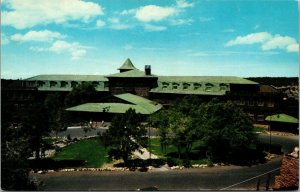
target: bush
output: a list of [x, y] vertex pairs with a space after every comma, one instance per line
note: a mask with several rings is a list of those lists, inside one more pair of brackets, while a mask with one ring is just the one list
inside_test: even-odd
[[176, 166], [180, 164], [179, 160], [176, 160], [178, 159], [168, 157], [167, 159], [167, 163], [169, 167], [171, 167]]

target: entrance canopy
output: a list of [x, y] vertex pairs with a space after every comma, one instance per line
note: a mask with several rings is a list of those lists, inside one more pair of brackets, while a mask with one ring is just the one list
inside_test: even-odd
[[299, 120], [298, 119], [293, 117], [286, 114], [274, 114], [276, 115], [267, 116], [265, 119], [266, 121], [273, 122], [291, 123], [299, 123]]

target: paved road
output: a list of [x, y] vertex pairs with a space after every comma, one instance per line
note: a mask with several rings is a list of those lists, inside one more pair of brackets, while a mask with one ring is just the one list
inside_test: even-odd
[[[274, 181], [274, 176], [279, 174], [279, 169], [281, 162], [281, 157], [278, 157], [270, 162], [250, 167], [229, 166], [208, 168], [204, 169], [192, 169], [163, 171], [143, 172], [70, 172], [50, 173], [42, 175], [34, 174], [35, 177], [44, 180], [44, 189], [47, 190], [134, 190], [151, 186], [155, 186], [160, 190], [203, 190], [208, 189], [217, 190], [224, 189], [231, 190], [235, 189], [244, 190], [255, 190], [258, 181], [260, 178], [260, 189], [264, 190], [266, 185], [267, 173], [271, 171], [271, 187]], [[272, 136], [272, 142], [283, 144], [283, 153], [289, 153], [299, 142], [298, 136]], [[262, 134], [258, 136], [261, 141], [268, 142], [270, 136], [266, 134]], [[233, 185], [246, 180], [248, 181], [237, 185]]]
[[[177, 170], [158, 172], [79, 172], [68, 172], [52, 173], [41, 175], [34, 175], [37, 177], [44, 180], [45, 185], [44, 189], [47, 190], [134, 190], [151, 186], [155, 186], [160, 190], [203, 190], [207, 189], [218, 190], [222, 189], [233, 190], [231, 189], [255, 190], [259, 178], [261, 180], [260, 185], [260, 189], [265, 189], [267, 174], [253, 179], [241, 184], [229, 188], [229, 186], [252, 178], [275, 169], [279, 167], [281, 158], [278, 158], [265, 164], [249, 167], [228, 166], [222, 167], [217, 167], [201, 169], [193, 169]], [[279, 174], [279, 170], [272, 172], [271, 185], [273, 184], [275, 175]]]

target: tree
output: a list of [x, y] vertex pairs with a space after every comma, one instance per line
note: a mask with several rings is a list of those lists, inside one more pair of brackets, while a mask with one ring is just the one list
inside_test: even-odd
[[35, 152], [36, 158], [39, 159], [40, 157], [40, 153], [41, 149], [45, 144], [46, 146], [45, 140], [44, 142], [43, 137], [48, 136], [51, 131], [49, 124], [47, 111], [43, 105], [41, 104], [35, 104], [32, 108], [28, 109], [28, 113], [24, 116], [20, 124], [20, 127], [22, 127], [23, 132], [21, 133], [30, 139], [28, 141], [30, 149]]
[[143, 147], [147, 142], [147, 138], [145, 137], [146, 133], [145, 127], [141, 124], [142, 120], [141, 115], [136, 113], [135, 110], [130, 108], [125, 114], [119, 114], [115, 116], [112, 120], [111, 125], [107, 132], [103, 133], [100, 137], [100, 139], [104, 144], [107, 148], [109, 145], [110, 149], [109, 154], [116, 159], [122, 159], [126, 164], [130, 159], [132, 154], [135, 150], [139, 150], [141, 144]]
[[55, 132], [56, 138], [59, 131], [63, 130], [67, 127], [68, 123], [68, 120], [66, 111], [64, 109], [64, 103], [61, 101], [63, 101], [61, 97], [58, 93], [54, 93], [56, 94], [48, 94], [44, 101], [44, 105], [47, 111], [50, 129]]
[[169, 139], [168, 134], [170, 133], [169, 118], [169, 110], [162, 110], [156, 113], [155, 113], [148, 118], [148, 121], [150, 126], [158, 128], [158, 133], [160, 137], [159, 137], [161, 148], [164, 153], [166, 153], [167, 146], [169, 142]]
[[198, 134], [193, 126], [194, 122], [193, 120], [198, 108], [202, 101], [195, 96], [187, 96], [182, 99], [177, 101], [175, 105], [171, 108], [167, 110], [163, 110], [150, 116], [149, 121], [152, 126], [158, 127], [158, 132], [160, 136], [160, 143], [162, 148], [166, 153], [166, 145], [170, 142], [177, 147], [179, 158], [183, 150], [187, 159], [190, 152], [193, 144], [197, 139]]
[[1, 135], [1, 188], [4, 190], [36, 190], [36, 186], [30, 181], [29, 176], [29, 170], [27, 162], [27, 158], [30, 156], [31, 152], [29, 144], [29, 136], [25, 134], [24, 127], [22, 127], [20, 123], [14, 123], [14, 119], [11, 118], [13, 113], [7, 110], [2, 110]]
[[207, 153], [208, 157], [215, 161], [222, 161], [220, 160], [230, 161], [236, 153], [242, 151], [250, 145], [250, 144], [255, 142], [256, 136], [253, 130], [253, 125], [251, 120], [249, 116], [239, 108], [237, 107], [231, 102], [222, 103], [217, 100], [213, 100], [207, 103], [200, 106], [196, 120], [198, 123], [197, 130], [203, 133], [203, 139], [208, 147]]

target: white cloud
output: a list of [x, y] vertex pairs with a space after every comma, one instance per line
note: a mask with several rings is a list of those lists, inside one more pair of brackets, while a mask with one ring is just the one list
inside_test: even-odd
[[4, 45], [9, 43], [9, 38], [3, 33], [1, 33], [1, 45]]
[[32, 30], [23, 35], [18, 33], [11, 36], [10, 39], [13, 41], [24, 42], [33, 41], [44, 42], [48, 42], [52, 41], [56, 39], [62, 39], [66, 37], [66, 36], [61, 34], [58, 32], [54, 32], [47, 30], [40, 31], [36, 31]]
[[153, 5], [148, 5], [146, 6], [140, 7], [136, 12], [135, 17], [139, 20], [143, 22], [159, 21], [163, 20], [168, 17], [175, 15], [178, 11], [175, 8], [171, 7], [164, 7]]
[[292, 44], [287, 46], [287, 51], [290, 52], [299, 52], [299, 44]]
[[289, 45], [296, 44], [296, 40], [293, 38], [286, 36], [275, 35], [273, 38], [266, 42], [262, 45], [262, 50], [266, 50], [279, 49], [284, 49], [288, 47]]
[[190, 3], [185, 0], [177, 0], [176, 3], [179, 8], [183, 8], [192, 7], [194, 6], [194, 3]]
[[177, 20], [173, 19], [175, 20], [171, 20], [170, 24], [175, 26], [178, 25], [189, 25], [194, 21], [191, 19], [175, 19]]
[[278, 34], [275, 35], [275, 36], [269, 33], [265, 32], [258, 32], [260, 33], [255, 33], [249, 34], [245, 36], [239, 36], [236, 38], [227, 42], [224, 46], [232, 46], [248, 44], [261, 44], [261, 48], [263, 51], [267, 51], [277, 49], [282, 49], [287, 51], [288, 52], [297, 52], [299, 51], [299, 47], [297, 42], [294, 38], [287, 36], [282, 36]]
[[127, 29], [132, 28], [132, 25], [126, 23], [122, 23], [119, 18], [113, 17], [111, 18], [108, 19], [108, 20], [110, 24], [110, 28], [112, 29], [119, 30], [123, 30]]
[[126, 15], [135, 14], [137, 10], [138, 9], [132, 9], [128, 10], [124, 10], [119, 14], [122, 15]]
[[163, 31], [167, 29], [167, 27], [163, 26], [152, 25], [150, 24], [146, 24], [144, 27], [146, 31]]
[[250, 44], [261, 43], [266, 41], [272, 38], [272, 35], [266, 32], [258, 32], [260, 33], [255, 33], [249, 34], [245, 36], [239, 36], [233, 40], [231, 40], [228, 42], [227, 42], [225, 46], [231, 46], [245, 44]]
[[79, 20], [83, 22], [89, 22], [91, 18], [99, 15], [103, 15], [102, 7], [98, 4], [92, 2], [88, 2], [80, 0], [42, 0], [37, 1], [35, 0], [6, 0], [5, 4], [9, 9], [9, 11], [2, 11], [2, 25], [7, 25], [12, 26], [19, 29], [29, 28], [38, 25], [45, 25], [51, 23], [61, 24], [62, 23], [66, 23], [69, 21]]
[[72, 42], [60, 41], [55, 41], [52, 46], [48, 49], [50, 52], [54, 52], [59, 54], [62, 53], [66, 52], [72, 55], [72, 60], [75, 60], [80, 58], [86, 55], [86, 51], [85, 47], [76, 42]]
[[101, 20], [97, 20], [96, 25], [98, 27], [102, 27], [106, 25], [106, 23], [105, 22]]

